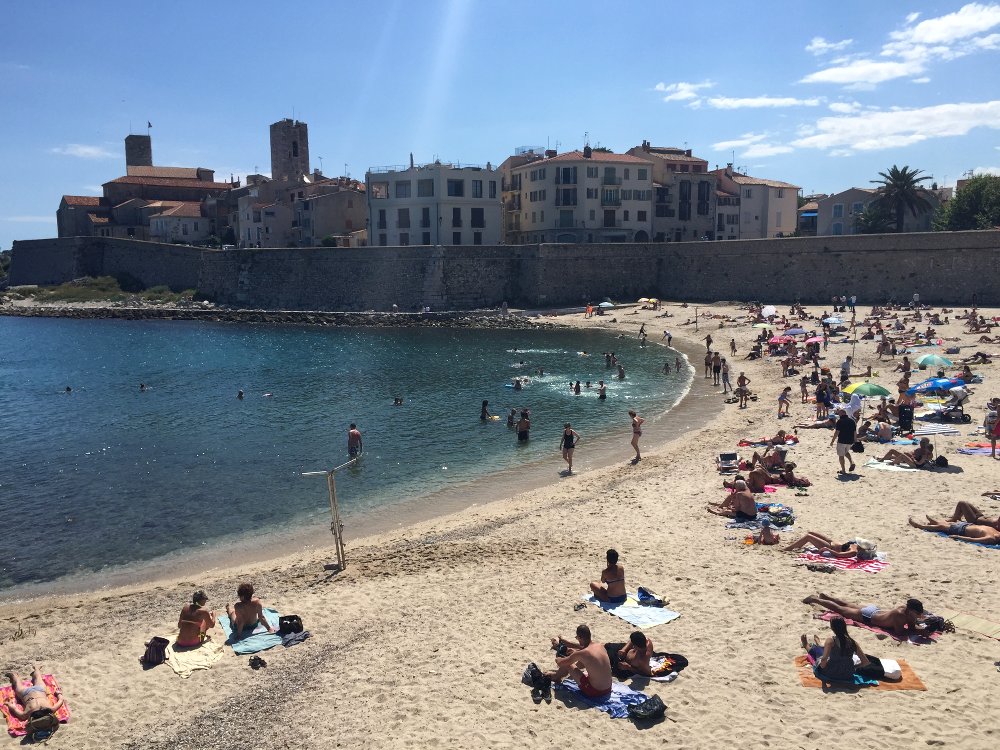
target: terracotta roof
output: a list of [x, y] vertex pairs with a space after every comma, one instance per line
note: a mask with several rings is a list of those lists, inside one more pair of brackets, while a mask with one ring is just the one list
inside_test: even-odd
[[88, 212], [88, 216], [92, 224], [106, 224], [110, 223], [110, 218], [106, 215], [104, 215], [92, 212]]
[[85, 196], [65, 195], [61, 199], [68, 205], [75, 206], [100, 206], [103, 200], [101, 197], [93, 196]]
[[153, 177], [123, 176], [105, 183], [103, 185], [116, 184], [128, 184], [167, 187], [173, 187], [192, 188], [204, 190], [229, 190], [232, 186], [227, 182], [210, 182], [197, 180]]
[[183, 202], [178, 205], [166, 209], [154, 215], [155, 218], [171, 217], [176, 218], [201, 218], [201, 205], [195, 202]]
[[204, 168], [190, 167], [171, 167], [149, 166], [139, 166], [129, 165], [126, 172], [127, 176], [169, 178], [178, 179], [198, 179], [198, 173], [200, 169], [214, 173], [214, 170], [205, 170]]
[[680, 153], [670, 153], [658, 151], [656, 147], [653, 147], [648, 151], [643, 152], [651, 157], [654, 157], [665, 161], [692, 162], [705, 163], [706, 165], [708, 161], [699, 157], [686, 155], [683, 151]]
[[760, 185], [778, 188], [791, 188], [798, 191], [799, 187], [790, 183], [760, 178], [756, 178], [751, 176], [738, 173], [733, 173], [730, 178], [739, 185]]
[[818, 210], [818, 201], [811, 201], [806, 203], [799, 207], [798, 211], [814, 211]]
[[544, 166], [546, 163], [584, 160], [588, 162], [623, 163], [635, 163], [648, 165], [649, 161], [631, 155], [611, 153], [593, 150], [591, 157], [585, 159], [582, 151], [575, 150], [569, 152], [565, 152], [554, 157], [547, 158], [543, 160], [530, 162], [517, 168]]

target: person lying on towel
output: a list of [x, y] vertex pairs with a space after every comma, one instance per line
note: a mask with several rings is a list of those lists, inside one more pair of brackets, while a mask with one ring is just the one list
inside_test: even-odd
[[909, 524], [916, 528], [928, 531], [939, 532], [963, 541], [987, 545], [993, 545], [1000, 544], [1000, 529], [998, 525], [999, 521], [988, 525], [984, 524], [978, 524], [963, 520], [951, 522], [935, 519], [927, 515], [928, 523], [922, 523], [910, 517]]
[[612, 690], [612, 674], [611, 663], [607, 652], [603, 645], [593, 642], [591, 632], [587, 625], [582, 624], [576, 628], [577, 642], [567, 641], [560, 636], [552, 640], [556, 650], [556, 670], [544, 674], [554, 682], [559, 682], [568, 677], [574, 679], [584, 695], [595, 700], [601, 700], [608, 697]]
[[[33, 665], [32, 678], [33, 684], [26, 688], [22, 688], [22, 679], [14, 672], [7, 673], [7, 677], [13, 689], [16, 700], [5, 701], [5, 704], [12, 717], [25, 722], [37, 711], [46, 711], [54, 715], [65, 703], [60, 692], [55, 692], [55, 702], [48, 696], [41, 670], [37, 665]], [[19, 703], [22, 708], [17, 707]]]
[[873, 604], [863, 606], [847, 602], [822, 593], [804, 598], [803, 603], [816, 604], [844, 618], [872, 627], [879, 628], [903, 639], [914, 633], [922, 632], [921, 622], [924, 610], [922, 603], [916, 599], [908, 599], [905, 605], [890, 609], [882, 609]]
[[237, 590], [238, 601], [234, 605], [227, 604], [227, 615], [229, 616], [233, 634], [233, 640], [238, 640], [251, 634], [259, 624], [265, 627], [268, 633], [274, 633], [275, 629], [266, 619], [262, 602], [254, 596], [254, 587], [249, 581], [240, 584]]

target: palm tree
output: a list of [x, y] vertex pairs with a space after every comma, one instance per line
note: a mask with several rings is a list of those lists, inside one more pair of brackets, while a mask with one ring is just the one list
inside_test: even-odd
[[932, 178], [928, 176], [920, 176], [921, 170], [911, 170], [907, 165], [900, 169], [894, 164], [888, 172], [879, 172], [881, 179], [870, 181], [879, 185], [876, 191], [876, 201], [888, 211], [895, 215], [896, 232], [902, 232], [906, 210], [909, 209], [913, 216], [932, 210], [932, 206], [923, 194], [924, 190], [918, 183]]
[[872, 200], [864, 209], [862, 213], [857, 215], [855, 219], [855, 231], [861, 234], [882, 234], [892, 232], [895, 221], [890, 212], [878, 200]]

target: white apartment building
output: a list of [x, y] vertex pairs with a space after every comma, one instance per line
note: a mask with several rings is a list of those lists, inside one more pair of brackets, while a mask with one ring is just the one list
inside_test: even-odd
[[383, 246], [430, 245], [499, 245], [502, 240], [500, 177], [491, 166], [463, 166], [437, 162], [421, 165], [414, 166], [373, 168], [366, 173], [366, 190], [368, 198], [368, 245]]
[[631, 149], [626, 153], [651, 162], [653, 186], [652, 237], [653, 242], [711, 240], [716, 239], [717, 176], [708, 172], [708, 161], [692, 155], [691, 149], [652, 146], [648, 140], [644, 140], [641, 145]]
[[747, 239], [792, 236], [796, 229], [798, 220], [797, 201], [799, 187], [785, 182], [754, 177], [735, 172], [730, 163], [725, 169], [713, 170], [712, 174], [718, 176], [716, 239]]
[[545, 151], [545, 157], [519, 164], [511, 161], [505, 185], [508, 243], [574, 243], [649, 242], [651, 237], [652, 171], [650, 162], [630, 155], [612, 153], [587, 147], [558, 155], [553, 151]]

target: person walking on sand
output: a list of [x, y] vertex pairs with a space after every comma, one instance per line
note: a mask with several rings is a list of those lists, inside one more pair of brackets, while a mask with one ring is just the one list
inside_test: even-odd
[[704, 376], [706, 379], [712, 377], [712, 363], [713, 357], [710, 349], [706, 354], [704, 360]]
[[358, 457], [363, 451], [362, 436], [355, 423], [351, 423], [349, 428], [348, 437], [348, 444], [347, 444], [349, 456], [352, 458]]
[[635, 411], [629, 409], [628, 414], [631, 419], [632, 429], [632, 436], [631, 445], [635, 452], [635, 457], [632, 463], [638, 463], [641, 459], [639, 444], [639, 440], [642, 434], [641, 427], [645, 420], [638, 416]]
[[565, 422], [560, 444], [563, 460], [568, 464], [567, 475], [572, 475], [573, 456], [575, 448], [580, 440], [580, 436], [576, 431], [572, 429], [571, 424]]
[[730, 381], [730, 367], [727, 362], [726, 358], [721, 358], [721, 377], [724, 390], [724, 394], [733, 391], [733, 388]]
[[713, 340], [713, 339], [710, 333], [704, 339], [706, 344], [706, 348], [710, 353]]
[[661, 340], [666, 340], [668, 348], [671, 344], [672, 338], [672, 333], [668, 330], [664, 330], [663, 336]]
[[839, 474], [846, 474], [845, 465], [845, 458], [849, 463], [849, 471], [855, 471], [855, 465], [850, 454], [851, 448], [856, 440], [856, 421], [849, 416], [844, 408], [838, 408], [836, 412], [838, 419], [834, 428], [834, 432], [829, 445], [837, 444], [837, 454], [840, 466]]
[[720, 385], [721, 363], [721, 357], [719, 352], [714, 352], [712, 356], [712, 365], [713, 385], [717, 386]]
[[640, 327], [638, 334], [638, 337], [641, 338], [646, 335], [645, 334], [645, 325], [643, 322]]
[[737, 350], [737, 346], [734, 338], [732, 338], [730, 342], [730, 344], [731, 356], [735, 357]]
[[791, 393], [791, 386], [786, 386], [778, 397], [778, 412], [777, 416], [779, 419], [785, 416], [789, 416], [789, 411], [791, 400], [790, 401]]
[[746, 408], [750, 392], [748, 386], [751, 381], [746, 377], [744, 372], [741, 371], [737, 381], [737, 388], [734, 393], [739, 399], [739, 408]]

